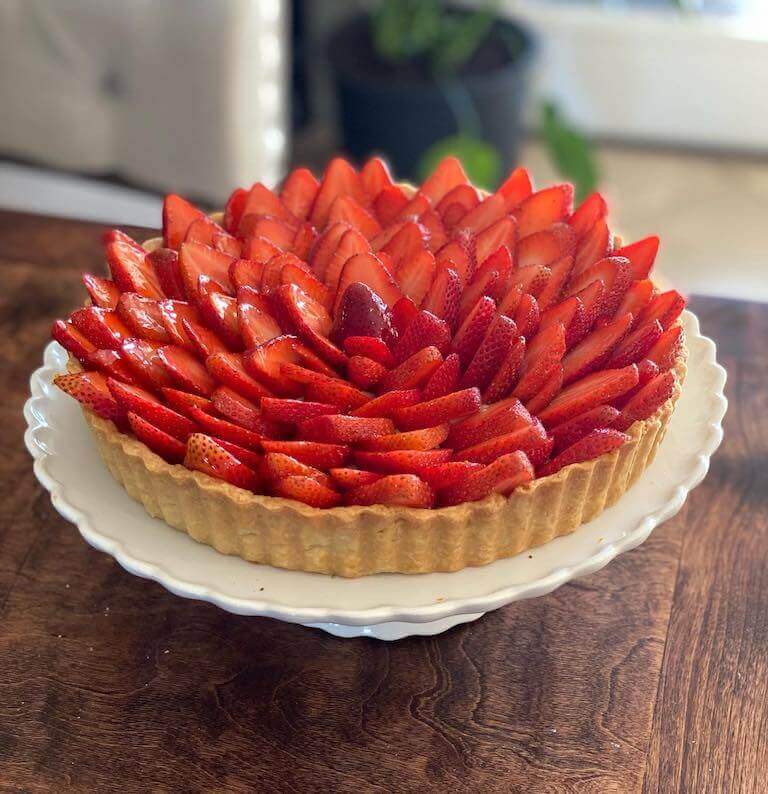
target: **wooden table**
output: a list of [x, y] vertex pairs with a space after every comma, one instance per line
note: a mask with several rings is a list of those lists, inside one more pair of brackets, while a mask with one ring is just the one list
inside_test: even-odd
[[157, 584], [128, 575], [111, 558], [90, 548], [52, 508], [47, 494], [36, 482], [21, 438], [29, 372], [38, 365], [51, 321], [81, 300], [80, 272], [100, 266], [99, 226], [0, 212], [0, 341], [3, 393], [0, 410], [5, 448], [0, 461], [0, 791], [220, 790], [245, 791], [649, 791], [729, 792], [766, 791], [768, 760], [768, 306], [715, 299], [692, 299], [705, 333], [715, 337], [730, 378], [725, 440], [708, 476], [677, 517], [658, 530], [641, 548], [620, 557], [602, 571], [537, 600], [518, 603], [440, 636], [389, 644], [365, 639], [339, 640], [320, 632], [264, 619], [233, 616], [210, 605], [176, 598]]

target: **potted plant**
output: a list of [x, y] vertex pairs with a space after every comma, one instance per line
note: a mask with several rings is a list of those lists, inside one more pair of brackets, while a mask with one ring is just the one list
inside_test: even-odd
[[488, 5], [472, 10], [458, 8], [441, 0], [379, 0], [369, 13], [349, 19], [329, 39], [329, 56], [338, 96], [344, 148], [358, 160], [372, 153], [384, 153], [400, 177], [418, 177], [442, 154], [450, 152], [460, 155], [475, 182], [489, 186], [514, 165], [521, 134], [521, 116], [532, 46], [529, 34], [517, 24], [497, 18]]

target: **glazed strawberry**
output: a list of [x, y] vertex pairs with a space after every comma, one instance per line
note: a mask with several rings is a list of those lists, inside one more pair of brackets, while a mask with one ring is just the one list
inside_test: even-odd
[[213, 409], [213, 405], [210, 399], [202, 396], [193, 394], [169, 387], [163, 387], [158, 390], [168, 405], [176, 411], [190, 418], [191, 408], [198, 408], [211, 412]]
[[501, 247], [515, 248], [517, 233], [517, 226], [513, 216], [505, 216], [496, 221], [476, 235], [474, 243], [474, 251], [476, 262], [481, 263]]
[[514, 320], [520, 335], [528, 339], [532, 338], [539, 327], [541, 312], [536, 298], [528, 293], [523, 293], [521, 296], [514, 314]]
[[160, 345], [141, 339], [128, 339], [121, 344], [120, 349], [121, 356], [134, 375], [138, 377], [141, 383], [155, 389], [171, 386], [173, 382], [167, 368], [160, 355]]
[[433, 173], [427, 179], [422, 186], [421, 190], [424, 195], [428, 197], [433, 206], [437, 205], [446, 194], [453, 189], [468, 182], [467, 176], [459, 160], [449, 155], [440, 162]]
[[537, 299], [539, 306], [542, 311], [557, 305], [560, 300], [573, 271], [574, 265], [574, 261], [572, 255], [565, 255], [565, 256], [549, 264], [549, 269], [550, 273], [545, 285], [539, 292]]
[[406, 331], [410, 324], [414, 321], [418, 314], [419, 310], [410, 298], [403, 295], [394, 305], [391, 309], [390, 314], [393, 327], [397, 338]]
[[569, 339], [569, 346], [578, 341], [591, 330], [601, 312], [605, 290], [605, 286], [602, 280], [597, 279], [576, 294], [582, 304], [583, 310], [581, 321], [581, 327], [578, 334], [575, 339]]
[[518, 167], [509, 176], [506, 180], [499, 188], [497, 192], [504, 197], [506, 207], [507, 211], [512, 211], [531, 195], [533, 188], [529, 172], [523, 167]]
[[216, 383], [202, 364], [190, 353], [182, 348], [172, 345], [159, 348], [158, 353], [159, 357], [174, 382], [183, 389], [204, 396], [210, 395], [216, 387]]
[[149, 298], [160, 299], [165, 297], [161, 287], [160, 282], [152, 264], [143, 250], [138, 250], [131, 244], [119, 241], [110, 243], [106, 248], [106, 254], [107, 260], [113, 280], [121, 292], [136, 292]]
[[500, 457], [514, 451], [523, 451], [532, 462], [537, 465], [548, 457], [551, 451], [553, 442], [547, 435], [540, 421], [535, 421], [509, 433], [498, 435], [470, 447], [465, 448], [454, 453], [454, 460], [463, 460], [488, 464]]
[[506, 496], [516, 488], [534, 479], [534, 468], [523, 451], [516, 451], [500, 457], [489, 465], [469, 475], [462, 481], [444, 488], [439, 494], [439, 500], [441, 505], [452, 505], [484, 499], [494, 493]]
[[415, 254], [402, 261], [397, 269], [395, 278], [402, 293], [417, 305], [421, 304], [432, 286], [436, 270], [436, 262], [433, 254], [426, 249], [422, 249]]
[[599, 280], [603, 282], [605, 289], [600, 311], [598, 316], [612, 316], [621, 302], [624, 295], [632, 283], [632, 275], [629, 261], [622, 257], [612, 256], [601, 259], [585, 270], [577, 274], [572, 280], [568, 290], [570, 295], [576, 294], [594, 281]]
[[316, 508], [329, 508], [337, 505], [342, 501], [339, 493], [309, 477], [297, 476], [291, 476], [278, 480], [273, 484], [274, 495], [299, 501]]
[[256, 402], [265, 396], [271, 396], [272, 392], [264, 383], [250, 375], [246, 368], [243, 355], [238, 353], [220, 352], [210, 356], [205, 360], [205, 365], [209, 373], [220, 383], [229, 387], [242, 396]]
[[[507, 283], [509, 279], [509, 272], [503, 277], [498, 270], [487, 269], [480, 273], [476, 272], [473, 278], [472, 283], [465, 287], [460, 300], [458, 322], [463, 322], [482, 297], [487, 296], [493, 299], [495, 295], [505, 296], [507, 289]], [[505, 247], [499, 250], [506, 250]]]
[[284, 285], [295, 284], [300, 288], [314, 300], [321, 304], [327, 311], [332, 308], [334, 301], [332, 292], [310, 272], [304, 266], [300, 266], [290, 261], [284, 265], [280, 273], [280, 283]]
[[371, 157], [365, 164], [360, 172], [360, 181], [367, 197], [370, 203], [383, 190], [393, 186], [393, 180], [386, 163], [380, 157]]
[[470, 282], [473, 276], [476, 263], [469, 253], [465, 244], [456, 239], [448, 243], [436, 253], [436, 262], [439, 267], [447, 268], [455, 272], [459, 278], [462, 288], [466, 284]]
[[555, 324], [562, 324], [564, 328], [566, 347], [570, 348], [576, 340], [580, 339], [584, 334], [584, 308], [581, 299], [577, 296], [572, 296], [561, 301], [547, 310], [542, 312], [538, 333], [542, 334], [547, 328]]
[[190, 415], [199, 428], [207, 434], [217, 439], [221, 439], [231, 442], [247, 449], [257, 450], [261, 448], [261, 435], [240, 425], [215, 416], [201, 409], [195, 408], [190, 410]]
[[578, 238], [583, 237], [594, 225], [598, 221], [607, 215], [608, 208], [605, 200], [600, 193], [593, 193], [588, 196], [574, 212], [568, 221]]
[[513, 340], [507, 353], [490, 383], [483, 393], [483, 401], [488, 404], [494, 403], [507, 395], [515, 385], [519, 377], [526, 348], [526, 341], [524, 337], [519, 336]]
[[364, 284], [390, 308], [395, 304], [402, 294], [394, 279], [375, 255], [370, 253], [363, 253], [351, 256], [344, 265], [339, 281], [337, 296], [337, 303], [334, 309], [336, 313], [346, 289], [351, 283], [358, 282]]
[[412, 474], [397, 474], [383, 477], [371, 484], [361, 486], [350, 491], [347, 495], [347, 504], [354, 505], [367, 505], [380, 504], [405, 507], [428, 508], [434, 504], [434, 494], [432, 490], [423, 480]]
[[345, 409], [357, 407], [368, 401], [368, 395], [340, 378], [331, 377], [321, 372], [288, 362], [280, 365], [280, 374], [283, 378], [296, 383], [306, 385], [305, 398], [313, 401], [330, 403]]
[[426, 383], [442, 362], [443, 358], [439, 350], [433, 345], [422, 349], [412, 355], [392, 370], [386, 374], [379, 384], [380, 391], [405, 390], [416, 388]]
[[606, 364], [607, 368], [615, 368], [638, 362], [644, 358], [646, 354], [662, 335], [663, 331], [662, 327], [658, 320], [654, 320], [650, 323], [647, 323], [626, 336], [614, 349]]
[[392, 417], [399, 409], [408, 407], [419, 403], [422, 398], [422, 392], [417, 389], [407, 389], [403, 390], [393, 390], [373, 399], [367, 400], [352, 411], [350, 415], [368, 417]]
[[227, 290], [231, 290], [231, 283], [229, 279], [229, 269], [233, 258], [208, 246], [196, 243], [185, 243], [181, 246], [178, 263], [180, 275], [184, 286], [184, 292], [187, 299], [193, 302], [198, 298], [198, 285], [200, 275], [206, 275]]
[[648, 279], [638, 281], [634, 281], [627, 291], [626, 291], [616, 312], [616, 316], [620, 316], [627, 313], [631, 313], [636, 320], [650, 301], [654, 293], [654, 287], [652, 282]]
[[490, 298], [485, 296], [480, 298], [457, 330], [453, 340], [453, 350], [458, 354], [463, 366], [468, 366], [490, 326], [494, 318], [496, 310], [496, 303]]
[[374, 211], [380, 223], [385, 225], [394, 222], [400, 215], [409, 202], [408, 198], [400, 186], [392, 185], [381, 190], [376, 197], [373, 203]]
[[250, 468], [261, 477], [263, 470], [263, 455], [253, 450], [242, 447], [230, 441], [220, 438], [215, 438], [216, 443], [239, 461]]
[[422, 393], [422, 399], [427, 401], [453, 392], [457, 390], [461, 374], [461, 370], [460, 361], [458, 355], [454, 353], [447, 356], [441, 364], [434, 370], [425, 384]]
[[383, 418], [370, 418], [342, 415], [320, 415], [306, 420], [300, 423], [297, 428], [297, 437], [306, 440], [340, 444], [356, 444], [376, 436], [381, 436], [395, 433], [394, 423], [389, 419]]
[[93, 350], [85, 356], [82, 362], [86, 369], [95, 369], [110, 377], [116, 378], [124, 383], [134, 385], [138, 385], [138, 379], [125, 361], [121, 353], [118, 351], [110, 349]]
[[83, 281], [93, 305], [112, 310], [116, 309], [120, 295], [120, 291], [112, 280], [103, 278], [85, 273], [83, 276]]
[[214, 242], [217, 235], [228, 235], [224, 228], [207, 216], [204, 216], [192, 222], [188, 229], [183, 242], [196, 242], [215, 247]]
[[51, 333], [52, 337], [68, 351], [82, 362], [86, 359], [87, 355], [97, 350], [97, 348], [86, 336], [70, 323], [59, 320], [53, 322]]
[[331, 224], [338, 223], [345, 223], [359, 231], [366, 239], [371, 240], [381, 232], [381, 226], [372, 213], [363, 208], [351, 195], [338, 195], [331, 206], [327, 222]]
[[272, 314], [270, 305], [266, 298], [250, 287], [239, 287], [237, 294], [237, 317], [238, 325], [245, 347], [252, 348], [269, 341], [281, 335], [282, 331], [279, 324]]
[[433, 427], [399, 433], [395, 432], [381, 435], [377, 434], [361, 440], [358, 445], [362, 449], [373, 451], [386, 451], [403, 449], [420, 450], [429, 450], [438, 447], [448, 437], [449, 425], [444, 424]]
[[56, 386], [101, 417], [119, 423], [123, 420], [125, 414], [124, 410], [113, 397], [107, 385], [107, 379], [101, 372], [82, 372], [56, 376], [53, 381]]
[[171, 249], [178, 250], [185, 237], [190, 225], [197, 219], [204, 217], [203, 213], [182, 197], [175, 194], [171, 194], [165, 197], [163, 206], [162, 221], [164, 244]]
[[354, 385], [364, 390], [371, 389], [378, 384], [387, 372], [387, 368], [378, 362], [363, 356], [354, 356], [349, 359], [347, 367], [347, 377]]
[[628, 314], [618, 318], [602, 328], [594, 331], [568, 353], [563, 360], [564, 378], [566, 385], [601, 366], [627, 334], [632, 323], [632, 316]]
[[195, 433], [187, 440], [186, 451], [183, 463], [187, 468], [205, 473], [211, 476], [225, 481], [235, 486], [249, 490], [258, 490], [261, 480], [255, 471], [241, 462], [212, 438], [203, 434]]
[[126, 416], [131, 430], [137, 439], [158, 455], [170, 463], [181, 463], [184, 459], [186, 452], [186, 445], [175, 437], [165, 432], [139, 415], [129, 411]]
[[437, 267], [435, 276], [431, 286], [422, 303], [422, 308], [430, 312], [441, 319], [445, 320], [449, 327], [453, 328], [457, 318], [461, 294], [461, 281], [455, 270], [448, 266]]
[[168, 248], [158, 248], [146, 254], [146, 262], [151, 265], [155, 272], [162, 291], [169, 299], [184, 300], [186, 295], [178, 261], [178, 252]]
[[354, 489], [375, 482], [383, 477], [380, 473], [364, 471], [359, 469], [351, 468], [331, 468], [329, 472], [337, 487], [345, 491]]
[[242, 188], [236, 188], [228, 199], [225, 205], [223, 221], [224, 228], [231, 233], [236, 232], [243, 214], [243, 210], [248, 196], [248, 191]]
[[297, 230], [296, 226], [289, 222], [273, 216], [265, 215], [247, 214], [242, 219], [238, 233], [246, 242], [250, 237], [257, 236], [270, 240], [281, 252], [288, 252], [292, 249]]
[[159, 302], [142, 296], [137, 293], [123, 293], [119, 298], [116, 308], [118, 314], [123, 321], [130, 329], [133, 335], [153, 341], [164, 343], [172, 342], [172, 340], [164, 324]]
[[[266, 238], [259, 235], [251, 235], [243, 241], [240, 255], [244, 260], [257, 263], [262, 265], [281, 252], [280, 248], [271, 241]], [[234, 266], [231, 262], [230, 267], [230, 274]], [[253, 285], [258, 286], [258, 283]]]
[[396, 363], [401, 363], [415, 353], [426, 347], [433, 346], [442, 352], [446, 351], [451, 339], [450, 329], [446, 322], [425, 309], [417, 313], [402, 334], [394, 347], [393, 352]]
[[566, 350], [565, 331], [562, 324], [556, 323], [540, 331], [532, 340], [528, 346], [522, 366], [522, 375], [515, 388], [513, 394], [522, 401], [526, 402], [539, 392], [561, 362]]
[[386, 342], [393, 338], [394, 334], [386, 303], [364, 283], [354, 282], [346, 287], [339, 305], [335, 312], [334, 323], [330, 333], [330, 339], [338, 344], [344, 344], [344, 340], [351, 336], [355, 337], [364, 336], [378, 338]]
[[645, 308], [638, 318], [637, 322], [639, 326], [658, 320], [665, 330], [669, 328], [679, 316], [685, 307], [685, 299], [681, 294], [674, 290], [670, 290], [654, 297]]
[[197, 429], [195, 423], [186, 416], [180, 414], [164, 405], [159, 399], [149, 392], [137, 386], [124, 383], [112, 378], [107, 378], [106, 384], [113, 397], [126, 413], [132, 412], [167, 434], [181, 441], [185, 441], [187, 437]]
[[283, 453], [275, 452], [269, 452], [263, 456], [263, 470], [267, 478], [274, 481], [294, 476], [308, 477], [328, 487], [332, 483], [327, 474], [319, 469], [301, 462], [295, 458]]
[[320, 403], [296, 399], [264, 397], [261, 401], [261, 410], [264, 417], [273, 421], [297, 424], [313, 417], [329, 414], [336, 414], [340, 412], [338, 406], [326, 403]]
[[615, 251], [615, 255], [625, 257], [629, 260], [632, 268], [633, 279], [639, 280], [647, 278], [652, 268], [658, 252], [660, 242], [658, 236], [650, 236], [634, 243], [622, 247]]
[[[210, 398], [213, 406], [218, 414], [233, 423], [260, 434], [264, 434], [266, 430], [266, 425], [256, 404], [228, 386], [220, 386], [215, 389]], [[206, 409], [201, 406], [202, 410]]]
[[481, 407], [479, 412], [462, 421], [453, 424], [448, 439], [448, 446], [458, 450], [478, 444], [491, 438], [521, 429], [532, 424], [533, 420], [528, 411], [517, 398], [511, 397], [490, 405], [485, 405]]
[[349, 447], [344, 445], [321, 443], [309, 441], [284, 441], [268, 439], [262, 439], [262, 446], [266, 453], [278, 452], [292, 457], [309, 466], [325, 470], [335, 467], [340, 467], [346, 460], [349, 454]]
[[529, 235], [547, 228], [554, 224], [565, 220], [570, 215], [573, 198], [573, 189], [571, 185], [565, 184], [551, 187], [534, 193], [527, 198], [516, 208], [514, 213], [518, 222], [518, 236], [522, 240]]
[[619, 448], [630, 440], [629, 436], [617, 430], [600, 428], [592, 431], [544, 465], [539, 471], [540, 475], [547, 475], [555, 473], [565, 466], [589, 460], [611, 452]]
[[368, 203], [360, 177], [349, 163], [341, 158], [337, 157], [330, 161], [321, 181], [312, 209], [309, 219], [316, 227], [321, 228], [325, 227], [333, 203], [338, 195], [349, 195], [362, 205]]
[[682, 327], [678, 325], [674, 325], [667, 329], [653, 346], [646, 354], [646, 358], [656, 363], [661, 370], [666, 370], [671, 368], [682, 351], [684, 344], [684, 335]]
[[610, 249], [610, 230], [604, 218], [599, 218], [580, 240], [575, 251], [575, 257], [574, 273], [579, 274], [607, 255]]
[[552, 428], [550, 432], [555, 442], [555, 452], [559, 452], [575, 443], [595, 429], [612, 427], [619, 415], [619, 410], [609, 405], [600, 405]]
[[436, 491], [457, 484], [466, 480], [469, 475], [483, 469], [483, 464], [467, 461], [449, 461], [444, 463], [426, 467], [419, 471], [419, 477], [429, 484]]
[[506, 211], [504, 198], [497, 194], [493, 194], [485, 198], [464, 216], [457, 225], [460, 230], [470, 233], [475, 236], [479, 236], [482, 231], [487, 229], [497, 222], [505, 218]]
[[399, 449], [389, 451], [373, 452], [358, 450], [353, 453], [354, 460], [360, 466], [368, 470], [386, 473], [409, 474], [417, 473], [420, 469], [446, 462], [451, 459], [452, 451], [448, 449], [415, 450], [409, 449]]
[[300, 393], [291, 381], [284, 378], [283, 364], [295, 364], [309, 368], [327, 377], [333, 377], [333, 371], [294, 336], [283, 335], [268, 341], [245, 353], [243, 357], [243, 363], [247, 372], [255, 379], [279, 395], [296, 396]]
[[251, 215], [272, 217], [294, 227], [298, 225], [298, 219], [274, 193], [261, 183], [255, 183], [251, 188], [242, 211], [242, 217], [239, 232], [243, 234], [243, 219]]
[[503, 363], [507, 356], [518, 335], [515, 323], [503, 315], [497, 315], [490, 324], [482, 341], [460, 381], [459, 385], [463, 388], [474, 386], [483, 389], [488, 386]]
[[344, 340], [344, 351], [351, 357], [366, 357], [375, 361], [385, 367], [390, 368], [394, 367], [396, 362], [389, 348], [382, 339], [371, 336], [347, 336]]
[[457, 185], [447, 192], [435, 206], [438, 213], [443, 219], [444, 225], [451, 227], [459, 220], [480, 203], [480, 197], [476, 188], [469, 184], [465, 183]]
[[319, 187], [319, 182], [307, 168], [298, 168], [291, 172], [283, 184], [279, 196], [280, 202], [292, 216], [300, 220], [305, 220], [309, 215]]
[[529, 235], [520, 240], [516, 250], [517, 266], [521, 268], [533, 265], [548, 265], [564, 256], [572, 254], [576, 246], [576, 233], [569, 225], [562, 223], [556, 223], [549, 227]]
[[525, 406], [529, 412], [536, 414], [540, 413], [554, 398], [562, 390], [563, 382], [563, 369], [562, 364], [557, 363], [550, 371], [547, 378], [531, 397], [526, 401]]
[[626, 430], [636, 421], [648, 418], [672, 396], [674, 390], [675, 380], [673, 373], [668, 371], [658, 375], [640, 389], [623, 407], [614, 425], [619, 430]]
[[436, 423], [442, 423], [461, 418], [477, 412], [480, 406], [480, 394], [478, 388], [469, 388], [408, 407], [399, 408], [394, 414], [394, 418], [397, 425], [401, 430], [408, 430], [419, 429], [432, 426]]

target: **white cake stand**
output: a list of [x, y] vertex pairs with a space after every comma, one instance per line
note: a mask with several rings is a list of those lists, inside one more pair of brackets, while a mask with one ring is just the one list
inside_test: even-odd
[[65, 368], [66, 353], [54, 342], [45, 349], [44, 364], [31, 378], [31, 396], [23, 410], [29, 426], [24, 438], [33, 458], [36, 477], [47, 490], [58, 513], [74, 523], [87, 542], [111, 555], [129, 572], [157, 581], [176, 595], [208, 601], [237, 614], [266, 616], [322, 629], [340, 637], [367, 636], [391, 640], [413, 635], [434, 635], [519, 599], [544, 595], [571, 579], [600, 569], [618, 554], [641, 544], [655, 527], [678, 512], [691, 489], [702, 480], [722, 437], [721, 424], [727, 405], [723, 392], [726, 373], [716, 362], [714, 342], [700, 335], [696, 316], [686, 311], [683, 316], [690, 353], [688, 377], [670, 426], [656, 459], [638, 483], [615, 505], [572, 534], [515, 557], [459, 572], [416, 575], [381, 574], [353, 580], [277, 569], [225, 556], [152, 518], [112, 479], [99, 457], [78, 405], [52, 385], [52, 377]]

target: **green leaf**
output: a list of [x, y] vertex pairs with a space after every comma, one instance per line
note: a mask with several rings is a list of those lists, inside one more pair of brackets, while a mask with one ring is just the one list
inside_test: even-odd
[[418, 176], [424, 181], [434, 170], [439, 162], [446, 156], [453, 155], [460, 159], [469, 178], [477, 186], [482, 188], [491, 189], [497, 185], [501, 174], [502, 164], [499, 154], [491, 144], [465, 134], [460, 134], [437, 141], [433, 144], [423, 153], [418, 166]]
[[440, 0], [382, 0], [373, 12], [370, 19], [372, 40], [377, 53], [383, 60], [398, 63], [415, 58], [424, 57], [434, 47], [440, 24]]
[[486, 9], [472, 14], [445, 14], [437, 34], [437, 40], [430, 54], [430, 61], [433, 71], [439, 75], [455, 74], [472, 57], [489, 33], [494, 21], [493, 15]]
[[544, 104], [541, 121], [541, 132], [549, 157], [560, 176], [574, 183], [577, 203], [595, 190], [599, 178], [597, 165], [591, 145], [587, 138], [567, 122], [554, 103], [549, 102]]

